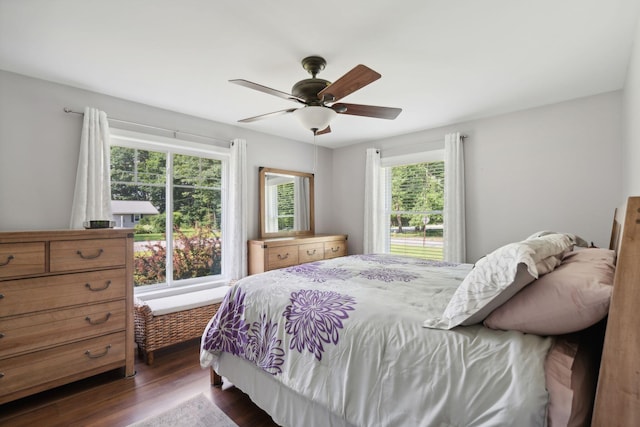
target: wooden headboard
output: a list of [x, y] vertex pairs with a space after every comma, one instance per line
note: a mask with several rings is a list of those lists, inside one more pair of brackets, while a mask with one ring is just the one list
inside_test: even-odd
[[613, 290], [607, 323], [592, 421], [592, 426], [605, 427], [628, 426], [640, 426], [640, 197], [630, 197], [627, 202], [621, 233], [614, 219], [611, 243], [618, 251]]

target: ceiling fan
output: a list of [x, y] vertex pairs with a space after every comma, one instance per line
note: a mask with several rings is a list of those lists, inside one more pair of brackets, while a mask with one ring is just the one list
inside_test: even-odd
[[311, 130], [315, 135], [325, 134], [331, 132], [329, 124], [337, 114], [345, 114], [394, 120], [403, 109], [395, 108], [337, 102], [352, 93], [380, 78], [380, 74], [362, 64], [358, 65], [334, 82], [316, 78], [317, 74], [325, 68], [326, 62], [324, 58], [317, 56], [308, 56], [301, 61], [303, 68], [311, 74], [312, 78], [302, 80], [294, 84], [291, 90], [291, 94], [242, 79], [228, 80], [232, 83], [236, 84], [299, 103], [305, 106], [300, 108], [290, 108], [239, 120], [242, 124], [285, 114], [294, 113], [306, 128]]

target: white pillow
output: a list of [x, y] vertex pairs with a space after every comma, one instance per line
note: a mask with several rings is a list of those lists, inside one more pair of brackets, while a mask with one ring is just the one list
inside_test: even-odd
[[533, 234], [526, 239], [527, 240], [540, 237], [551, 234], [564, 234], [568, 236], [573, 239], [575, 246], [582, 247], [590, 247], [589, 243], [584, 239], [574, 234], [566, 233], [557, 233], [559, 232], [544, 230], [546, 231], [540, 231]]
[[557, 258], [573, 245], [573, 240], [567, 234], [553, 234], [502, 246], [478, 261], [471, 272], [467, 275], [455, 292], [440, 318], [426, 319], [423, 324], [424, 328], [449, 329], [459, 325], [470, 325], [482, 322], [490, 313], [539, 276], [538, 267], [546, 274], [558, 265]]
[[539, 277], [548, 273], [552, 271], [562, 263], [563, 254], [560, 255], [548, 257], [536, 263], [536, 269]]

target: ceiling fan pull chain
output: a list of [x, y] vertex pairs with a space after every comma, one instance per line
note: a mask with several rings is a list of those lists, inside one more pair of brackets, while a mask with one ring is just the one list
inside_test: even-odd
[[314, 153], [313, 172], [314, 176], [316, 174], [317, 162], [317, 154], [316, 135], [316, 131], [314, 131], [313, 134], [313, 139]]

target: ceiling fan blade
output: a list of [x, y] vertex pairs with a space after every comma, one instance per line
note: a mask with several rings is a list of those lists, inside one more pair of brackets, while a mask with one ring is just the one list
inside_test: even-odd
[[319, 92], [318, 95], [319, 100], [326, 99], [327, 102], [333, 102], [337, 101], [367, 85], [380, 78], [382, 76], [373, 70], [364, 65], [359, 64], [337, 80]]
[[326, 134], [331, 132], [331, 130], [330, 126], [327, 126], [324, 130], [318, 131], [314, 134], [317, 135], [319, 135]]
[[229, 80], [229, 82], [252, 89], [282, 98], [303, 103], [304, 105], [305, 101], [301, 98], [299, 98], [291, 94], [274, 89], [252, 82], [242, 79], [232, 79], [234, 80]]
[[277, 116], [289, 113], [291, 113], [296, 110], [298, 109], [294, 108], [291, 108], [293, 109], [286, 109], [260, 115], [243, 119], [242, 120], [238, 120], [238, 122], [243, 123], [247, 123], [252, 122], [263, 119]]
[[336, 103], [331, 106], [331, 108], [342, 114], [354, 115], [393, 120], [399, 115], [402, 110], [401, 108], [383, 107], [366, 105], [342, 103]]

